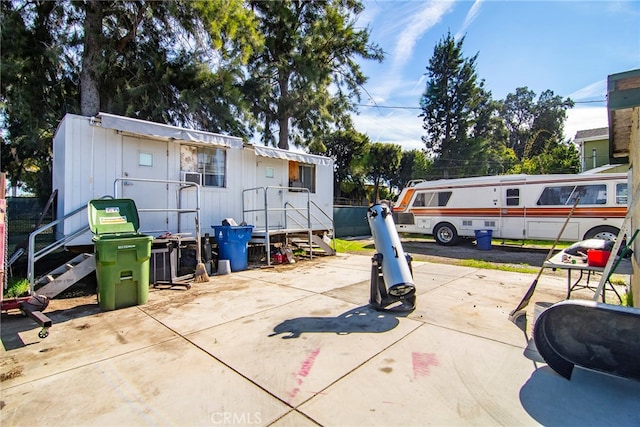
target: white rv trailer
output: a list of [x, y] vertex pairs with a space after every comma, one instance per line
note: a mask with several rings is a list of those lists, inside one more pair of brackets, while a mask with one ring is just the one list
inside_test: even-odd
[[[94, 117], [67, 114], [58, 126], [53, 143], [53, 188], [58, 190], [57, 219], [87, 205], [89, 200], [107, 196], [133, 199], [139, 211], [141, 233], [157, 236], [170, 232], [195, 235], [194, 215], [198, 208], [201, 234], [214, 232], [211, 226], [220, 225], [224, 219], [233, 218], [239, 225], [242, 221], [254, 226], [254, 232], [264, 232], [268, 222], [270, 232], [291, 228], [307, 228], [309, 224], [300, 219], [300, 215], [308, 219], [312, 230], [327, 230], [332, 227], [333, 211], [333, 160], [326, 157], [243, 143], [240, 138], [183, 128], [102, 113]], [[56, 231], [58, 237], [72, 234], [87, 225], [87, 212], [67, 218]], [[67, 247], [91, 245], [91, 233], [85, 232], [67, 243]], [[297, 224], [290, 218], [293, 211], [300, 213]]]
[[493, 238], [555, 240], [578, 196], [579, 201], [561, 239], [565, 241], [577, 241], [593, 237], [613, 238], [617, 236], [627, 210], [628, 186], [628, 175], [624, 173], [608, 174], [520, 175], [493, 176], [429, 181], [412, 181], [403, 189], [394, 206], [394, 212], [398, 231], [433, 235], [437, 243], [444, 245], [454, 245], [459, 237], [473, 238], [476, 230], [491, 230]]

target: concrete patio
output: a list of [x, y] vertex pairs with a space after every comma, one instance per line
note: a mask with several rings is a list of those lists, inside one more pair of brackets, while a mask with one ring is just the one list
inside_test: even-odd
[[406, 316], [372, 310], [368, 304], [371, 256], [342, 254], [269, 269], [254, 269], [217, 277], [191, 288], [151, 289], [148, 304], [102, 313], [94, 297], [78, 298], [74, 307], [62, 310], [63, 301], [53, 300], [45, 312], [54, 322], [47, 339], [38, 338], [39, 326], [18, 314], [2, 315], [1, 426], [152, 425], [207, 426], [215, 425], [298, 426], [547, 425], [640, 426], [640, 382], [577, 368], [570, 382], [558, 375], [541, 362], [530, 340], [535, 302], [556, 302], [565, 298], [566, 277], [542, 276], [524, 322], [516, 325], [507, 318], [533, 280], [534, 275], [420, 262], [412, 263], [417, 291], [417, 309]]

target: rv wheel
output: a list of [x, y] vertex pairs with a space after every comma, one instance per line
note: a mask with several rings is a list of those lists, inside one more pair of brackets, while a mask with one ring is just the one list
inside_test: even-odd
[[448, 246], [454, 245], [457, 241], [458, 237], [457, 232], [455, 228], [452, 224], [447, 223], [443, 223], [437, 225], [434, 230], [434, 237], [437, 243], [441, 245]]
[[599, 226], [593, 228], [587, 232], [584, 236], [584, 240], [593, 238], [597, 239], [601, 239], [615, 241], [618, 235], [620, 230], [618, 228], [610, 226]]

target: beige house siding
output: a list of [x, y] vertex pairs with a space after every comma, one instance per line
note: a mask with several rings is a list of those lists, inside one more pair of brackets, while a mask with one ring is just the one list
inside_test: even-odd
[[[613, 161], [627, 158], [630, 170], [630, 194], [633, 202], [638, 202], [640, 185], [640, 68], [620, 73], [609, 75], [607, 79], [607, 106], [609, 117], [608, 124], [610, 151], [610, 155]], [[636, 239], [632, 245], [633, 252], [632, 259], [633, 272], [631, 276], [630, 285], [633, 296], [633, 303], [634, 307], [640, 307], [640, 239]], [[628, 231], [633, 234], [640, 226], [640, 205], [636, 205], [635, 209], [629, 212], [631, 219], [631, 225]]]

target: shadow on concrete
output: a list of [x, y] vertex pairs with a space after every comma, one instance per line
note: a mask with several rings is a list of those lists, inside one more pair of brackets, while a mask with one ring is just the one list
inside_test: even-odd
[[[0, 339], [6, 351], [12, 350], [27, 346], [19, 335], [32, 330], [38, 328], [38, 324], [28, 317], [23, 315], [17, 310], [13, 310], [7, 313], [2, 313]], [[86, 304], [69, 308], [51, 311], [45, 311], [45, 315], [53, 322], [49, 333], [54, 334], [56, 325], [69, 320], [97, 314], [101, 311], [97, 304]], [[35, 338], [38, 332], [33, 332]], [[45, 340], [51, 338], [41, 338]]]
[[640, 382], [576, 367], [570, 381], [562, 377], [546, 365], [536, 370], [520, 390], [520, 400], [524, 409], [541, 425], [568, 426], [586, 425], [595, 426], [613, 425], [622, 426], [640, 426], [640, 412], [637, 408], [640, 397]]
[[288, 334], [281, 337], [285, 339], [293, 338], [297, 338], [304, 333], [335, 333], [340, 335], [344, 335], [354, 333], [380, 333], [389, 331], [396, 327], [399, 323], [398, 317], [405, 317], [407, 313], [395, 313], [382, 311], [378, 311], [369, 306], [363, 306], [348, 311], [336, 317], [300, 317], [286, 320], [274, 327], [274, 332], [268, 336], [276, 336], [282, 334]]

